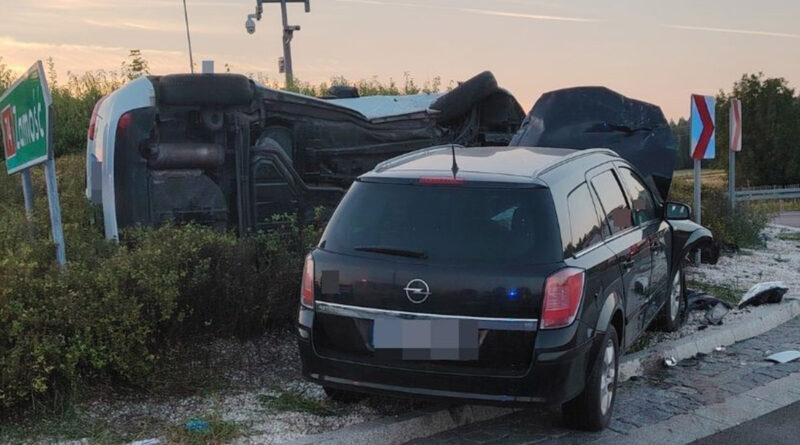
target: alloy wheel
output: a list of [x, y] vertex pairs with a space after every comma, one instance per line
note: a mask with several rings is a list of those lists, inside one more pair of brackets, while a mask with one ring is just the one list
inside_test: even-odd
[[604, 416], [607, 413], [611, 406], [614, 396], [616, 372], [616, 355], [613, 341], [609, 339], [606, 344], [603, 354], [603, 358], [600, 382], [600, 403], [601, 412]]

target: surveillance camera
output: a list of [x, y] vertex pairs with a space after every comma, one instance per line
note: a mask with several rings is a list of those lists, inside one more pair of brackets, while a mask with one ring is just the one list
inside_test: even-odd
[[246, 29], [249, 34], [253, 34], [255, 31], [255, 23], [252, 18], [253, 17], [248, 16], [248, 17], [245, 24]]

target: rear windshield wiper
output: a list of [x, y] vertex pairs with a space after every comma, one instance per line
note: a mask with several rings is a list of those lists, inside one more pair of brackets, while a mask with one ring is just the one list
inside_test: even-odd
[[358, 246], [353, 249], [359, 251], [380, 253], [390, 255], [424, 259], [427, 258], [426, 252], [405, 249], [395, 248], [387, 246]]

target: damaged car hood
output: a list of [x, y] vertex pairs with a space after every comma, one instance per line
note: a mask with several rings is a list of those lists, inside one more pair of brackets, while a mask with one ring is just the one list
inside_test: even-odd
[[676, 140], [659, 106], [628, 98], [605, 87], [576, 87], [545, 93], [535, 104], [509, 145], [516, 146], [542, 146], [573, 149], [606, 148], [613, 150], [636, 167], [659, 193], [663, 201], [667, 199], [676, 160]]

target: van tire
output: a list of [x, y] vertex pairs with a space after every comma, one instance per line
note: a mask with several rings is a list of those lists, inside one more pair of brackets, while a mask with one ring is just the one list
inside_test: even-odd
[[[600, 431], [609, 425], [612, 416], [614, 404], [618, 390], [619, 358], [619, 343], [617, 333], [613, 326], [608, 326], [599, 350], [596, 355], [595, 361], [592, 365], [590, 374], [583, 392], [576, 398], [567, 402], [562, 405], [562, 419], [565, 424], [572, 428], [591, 431]], [[610, 375], [605, 352], [608, 347], [613, 347], [613, 375], [610, 382], [608, 380]], [[613, 389], [605, 411], [602, 409], [604, 393], [601, 388], [608, 385]]]
[[160, 77], [158, 81], [158, 101], [166, 105], [189, 106], [234, 106], [249, 105], [252, 101], [255, 89], [253, 83], [245, 76], [238, 74], [174, 74]]
[[490, 71], [484, 71], [462, 83], [449, 92], [438, 98], [429, 108], [440, 111], [437, 117], [438, 122], [446, 124], [452, 122], [465, 115], [479, 102], [486, 98], [498, 90], [497, 80]]

